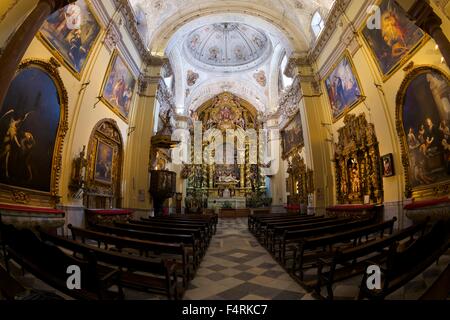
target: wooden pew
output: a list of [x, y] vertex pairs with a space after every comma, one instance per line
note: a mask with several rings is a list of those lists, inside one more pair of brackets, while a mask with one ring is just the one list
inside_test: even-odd
[[193, 235], [196, 242], [198, 242], [201, 256], [203, 256], [206, 252], [208, 241], [207, 243], [206, 237], [200, 229], [182, 228], [161, 227], [155, 226], [151, 226], [139, 224], [134, 224], [130, 222], [126, 223], [118, 222], [114, 222], [114, 227], [122, 228], [130, 230], [134, 230], [148, 232], [163, 234], [184, 235]]
[[255, 232], [254, 234], [256, 237], [265, 236], [267, 229], [276, 226], [286, 226], [295, 224], [310, 223], [316, 222], [336, 220], [337, 218], [314, 217], [302, 218], [298, 218], [269, 220], [262, 220], [258, 221], [255, 227]]
[[[84, 261], [70, 256], [53, 244], [42, 242], [31, 230], [18, 230], [11, 226], [0, 225], [2, 229], [4, 240], [6, 242], [7, 264], [12, 260], [34, 276], [60, 292], [75, 299], [82, 300], [112, 300], [123, 299], [123, 295], [119, 281], [119, 272], [116, 270], [106, 274], [100, 274], [96, 258], [91, 251], [86, 252]], [[67, 286], [67, 268], [73, 265], [79, 266], [81, 273], [81, 289], [70, 290]], [[119, 287], [118, 293], [107, 290], [115, 285]]]
[[[144, 258], [127, 254], [122, 254], [102, 249], [97, 248], [58, 236], [52, 235], [41, 230], [41, 236], [45, 241], [49, 241], [56, 245], [71, 251], [77, 255], [82, 255], [84, 260], [87, 253], [93, 254], [98, 262], [101, 262], [98, 267], [102, 273], [107, 274], [111, 272], [119, 272], [120, 276], [119, 281], [122, 286], [153, 293], [165, 294], [169, 300], [178, 300], [183, 292], [178, 287], [178, 280], [176, 264], [163, 259], [157, 262]], [[135, 272], [145, 272], [145, 274], [139, 273]]]
[[420, 300], [448, 300], [450, 293], [450, 263], [444, 271], [433, 284], [420, 298]]
[[141, 220], [129, 220], [128, 222], [133, 224], [137, 224], [149, 226], [166, 227], [176, 228], [191, 229], [200, 229], [205, 236], [207, 241], [209, 243], [213, 234], [213, 228], [210, 228], [209, 224], [205, 223], [198, 222], [192, 221], [188, 222], [182, 221], [177, 221], [155, 220], [151, 219], [141, 218]]
[[398, 219], [394, 218], [388, 221], [359, 228], [352, 230], [339, 233], [322, 236], [305, 238], [300, 241], [294, 252], [293, 259], [292, 274], [301, 281], [303, 281], [303, 271], [317, 266], [317, 260], [320, 258], [324, 258], [329, 257], [335, 253], [337, 249], [341, 250], [349, 246], [355, 247], [361, 243], [363, 237], [365, 241], [369, 241], [369, 236], [373, 240], [384, 237], [387, 233], [392, 235], [394, 228], [394, 223]]
[[266, 214], [254, 214], [249, 216], [248, 219], [248, 228], [252, 233], [257, 222], [263, 219], [273, 219], [285, 217], [299, 217], [301, 216], [297, 214], [277, 213], [273, 213], [268, 215]]
[[[369, 290], [366, 284], [367, 278], [367, 274], [364, 275], [361, 283], [360, 290], [359, 299], [365, 298], [379, 300], [383, 299], [391, 293], [402, 287], [417, 276], [423, 272], [431, 265], [438, 260], [440, 256], [448, 250], [450, 233], [448, 222], [438, 221], [434, 225], [431, 231], [419, 238], [410, 245], [404, 249], [399, 249], [398, 239], [392, 244], [386, 260], [385, 267], [381, 267], [382, 277], [382, 287], [378, 290]], [[366, 265], [377, 264], [377, 261], [371, 259]]]
[[333, 219], [337, 219], [335, 218], [326, 218], [323, 216], [302, 216], [304, 217], [299, 217], [284, 219], [286, 218], [280, 219], [261, 219], [257, 221], [256, 221], [254, 229], [254, 235], [258, 237], [262, 233], [264, 233], [268, 225], [283, 224], [289, 224], [295, 222], [316, 221], [324, 221]]
[[139, 231], [131, 229], [127, 229], [114, 227], [103, 225], [95, 225], [92, 229], [101, 232], [111, 234], [121, 237], [126, 237], [135, 239], [144, 240], [167, 243], [183, 243], [188, 249], [189, 254], [193, 257], [193, 262], [196, 269], [199, 265], [201, 256], [199, 245], [194, 236], [195, 235], [186, 235], [159, 233]]
[[16, 297], [23, 295], [27, 292], [27, 289], [24, 287], [15, 279], [10, 275], [8, 273], [0, 264], [0, 298], [3, 297], [3, 299], [10, 300], [16, 300]]
[[[280, 240], [278, 244], [278, 258], [282, 265], [286, 265], [286, 260], [294, 257], [287, 254], [289, 252], [294, 252], [297, 244], [304, 238], [307, 237], [323, 235], [336, 233], [361, 227], [366, 226], [372, 223], [372, 219], [366, 219], [362, 220], [356, 220], [352, 222], [347, 222], [340, 224], [329, 226], [309, 229], [297, 231], [285, 231]], [[273, 253], [276, 257], [277, 252], [275, 249]]]
[[175, 259], [177, 265], [177, 269], [181, 271], [181, 275], [183, 280], [183, 287], [186, 289], [190, 279], [193, 277], [194, 269], [194, 265], [190, 263], [189, 254], [183, 243], [165, 243], [132, 239], [119, 237], [108, 234], [80, 228], [69, 225], [68, 228], [71, 232], [73, 240], [86, 244], [86, 240], [92, 240], [96, 242], [99, 248], [103, 245], [106, 251], [113, 246], [118, 252], [122, 253], [124, 249], [136, 249], [142, 257], [149, 257], [149, 253], [153, 253], [152, 257], [161, 259], [163, 255], [170, 255], [170, 259]]
[[266, 244], [270, 252], [272, 247], [277, 245], [281, 238], [284, 232], [298, 231], [315, 228], [331, 226], [346, 223], [351, 221], [351, 219], [330, 219], [332, 220], [309, 221], [306, 223], [300, 223], [296, 222], [289, 225], [269, 225], [266, 230], [266, 237], [265, 235], [266, 240], [265, 244]]
[[171, 221], [176, 221], [195, 222], [199, 222], [208, 223], [214, 231], [214, 233], [216, 232], [218, 221], [218, 215], [168, 215], [170, 216], [159, 217], [155, 217], [149, 218], [150, 220]]
[[329, 258], [318, 258], [318, 273], [317, 282], [315, 286], [316, 293], [320, 295], [322, 285], [327, 288], [328, 299], [333, 299], [333, 284], [340, 281], [362, 274], [366, 269], [369, 260], [371, 264], [380, 265], [385, 262], [392, 245], [398, 242], [403, 241], [410, 243], [414, 241], [414, 236], [418, 234], [421, 236], [425, 233], [426, 224], [422, 223], [400, 231], [390, 236], [363, 244], [359, 246], [341, 251], [339, 250]]

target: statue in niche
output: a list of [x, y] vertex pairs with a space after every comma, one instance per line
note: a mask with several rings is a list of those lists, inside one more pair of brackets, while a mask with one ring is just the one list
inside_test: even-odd
[[352, 166], [351, 164], [351, 177], [352, 193], [358, 193], [361, 191], [361, 187], [360, 185], [361, 181], [359, 171], [358, 165], [356, 162], [353, 162]]

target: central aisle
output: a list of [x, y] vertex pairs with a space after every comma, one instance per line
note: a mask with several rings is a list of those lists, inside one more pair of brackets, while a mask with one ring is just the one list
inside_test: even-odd
[[205, 257], [196, 275], [184, 297], [185, 300], [258, 300], [269, 299], [292, 300], [313, 298], [285, 272], [256, 240], [247, 228], [247, 218], [239, 219], [220, 219], [217, 228], [217, 232], [213, 239]]

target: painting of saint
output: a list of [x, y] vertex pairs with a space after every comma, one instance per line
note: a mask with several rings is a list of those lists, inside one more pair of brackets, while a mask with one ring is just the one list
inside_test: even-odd
[[75, 75], [79, 78], [86, 64], [90, 52], [101, 31], [100, 25], [85, 0], [79, 0], [53, 13], [44, 23], [40, 31], [39, 36], [43, 41], [55, 54], [62, 62], [66, 64]]
[[325, 83], [331, 106], [333, 118], [336, 120], [352, 107], [362, 100], [362, 91], [355, 72], [349, 57], [346, 54], [339, 63], [330, 73], [325, 79]]
[[390, 154], [383, 156], [381, 159], [382, 163], [382, 167], [383, 177], [391, 177], [395, 175], [394, 167], [393, 156], [392, 154]]
[[54, 151], [58, 133], [61, 112], [59, 92], [51, 76], [41, 68], [35, 67], [27, 67], [19, 72], [14, 78], [4, 102], [0, 109], [0, 134], [1, 138], [0, 153], [0, 183], [23, 188], [45, 192], [50, 192]]
[[113, 157], [114, 151], [111, 146], [99, 141], [97, 147], [96, 157], [95, 162], [95, 180], [99, 182], [111, 184], [112, 182], [112, 177]]
[[136, 81], [132, 73], [116, 50], [113, 55], [109, 66], [101, 96], [103, 101], [115, 112], [126, 121], [128, 120], [128, 116], [130, 112], [131, 104]]
[[385, 79], [395, 71], [413, 51], [426, 37], [424, 32], [408, 19], [395, 2], [394, 0], [383, 0], [379, 5], [381, 12], [381, 29], [377, 28], [369, 28], [369, 24], [365, 23], [362, 33], [363, 37], [372, 51], [379, 68], [382, 74]]
[[296, 149], [304, 145], [302, 126], [302, 122], [300, 113], [298, 112], [285, 128], [281, 132], [282, 140], [283, 154], [283, 158], [285, 158]]
[[409, 162], [409, 180], [412, 188], [421, 187], [450, 180], [450, 90], [448, 77], [439, 71], [431, 68], [420, 68], [409, 83], [402, 99], [403, 103], [401, 114], [402, 118], [404, 140]]

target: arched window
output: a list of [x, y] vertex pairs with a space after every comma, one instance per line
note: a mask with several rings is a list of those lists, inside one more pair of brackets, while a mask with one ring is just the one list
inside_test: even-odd
[[318, 37], [324, 28], [325, 27], [325, 23], [319, 11], [316, 11], [313, 16], [312, 18], [311, 25], [313, 32], [316, 38]]

